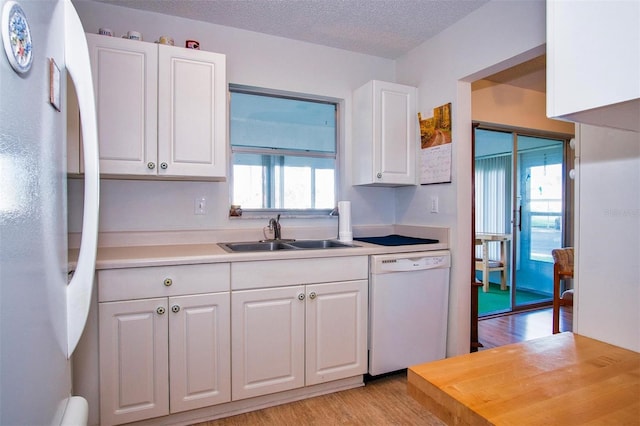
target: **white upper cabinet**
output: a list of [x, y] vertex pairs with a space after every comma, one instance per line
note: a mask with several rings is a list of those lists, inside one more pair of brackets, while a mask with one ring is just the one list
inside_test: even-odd
[[555, 118], [601, 126], [640, 131], [640, 1], [613, 1], [605, 2], [548, 0], [547, 5], [547, 116]]
[[114, 176], [219, 179], [226, 178], [226, 59], [224, 55], [92, 34], [87, 34], [91, 58], [97, 106], [101, 174]]
[[90, 34], [86, 34], [89, 47], [97, 109], [100, 167], [102, 174], [128, 175], [156, 175], [157, 151], [157, 72], [158, 48], [155, 44]]
[[[224, 177], [226, 173], [226, 101], [225, 55], [190, 49], [159, 45], [158, 110], [158, 161], [161, 169], [157, 173], [184, 176], [199, 176]], [[163, 164], [167, 164], [167, 168], [163, 170]]]
[[373, 80], [353, 92], [353, 185], [397, 186], [417, 184], [416, 163], [416, 153], [419, 141], [416, 103], [417, 89], [414, 87]]

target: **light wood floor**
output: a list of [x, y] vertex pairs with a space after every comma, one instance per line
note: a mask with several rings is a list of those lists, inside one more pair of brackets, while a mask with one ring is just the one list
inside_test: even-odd
[[[426, 425], [445, 425], [406, 393], [406, 371], [392, 375], [368, 381], [365, 387], [344, 391], [269, 408], [205, 423], [201, 423], [195, 426], [229, 426], [242, 425], [269, 426], [310, 425], [326, 426], [337, 425]], [[551, 308], [542, 310], [508, 315], [479, 321], [479, 336], [485, 350], [489, 348], [531, 339], [551, 334]], [[571, 308], [563, 310], [561, 318], [561, 331], [571, 330]]]
[[308, 399], [200, 424], [196, 426], [234, 426], [239, 425], [272, 426], [305, 425], [323, 426], [342, 425], [445, 425], [441, 421], [407, 394], [406, 372], [370, 380], [362, 387]]
[[[485, 346], [479, 350], [484, 350], [499, 346], [533, 339], [535, 338], [547, 336], [552, 334], [552, 308], [537, 310], [479, 320], [478, 327], [479, 342]], [[560, 313], [560, 331], [572, 331], [572, 307], [562, 307]]]

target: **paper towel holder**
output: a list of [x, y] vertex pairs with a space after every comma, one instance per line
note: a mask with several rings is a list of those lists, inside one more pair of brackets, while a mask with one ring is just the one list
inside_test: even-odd
[[[338, 241], [350, 243], [353, 239], [352, 237], [351, 222], [351, 201], [340, 201], [337, 206], [338, 214]], [[342, 206], [344, 207], [344, 211], [340, 211]]]

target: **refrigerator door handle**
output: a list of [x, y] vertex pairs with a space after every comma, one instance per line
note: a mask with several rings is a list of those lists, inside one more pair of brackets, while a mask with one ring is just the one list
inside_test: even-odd
[[97, 247], [99, 208], [99, 163], [97, 125], [95, 99], [88, 47], [83, 27], [79, 17], [70, 0], [64, 0], [65, 20], [65, 60], [66, 68], [76, 88], [81, 119], [84, 161], [84, 207], [81, 243], [76, 270], [67, 288], [67, 338], [68, 348], [67, 357], [71, 357], [80, 339], [88, 317], [94, 278]]

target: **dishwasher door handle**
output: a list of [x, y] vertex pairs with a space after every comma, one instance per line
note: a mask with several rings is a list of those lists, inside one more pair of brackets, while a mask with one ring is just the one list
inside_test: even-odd
[[400, 259], [401, 264], [403, 265], [409, 270], [423, 269], [428, 266], [426, 258], [407, 258], [403, 259]]
[[438, 251], [431, 253], [416, 252], [400, 253], [397, 255], [377, 255], [371, 256], [371, 275], [379, 274], [408, 272], [450, 267], [450, 256], [448, 252]]
[[388, 272], [406, 272], [427, 269], [429, 265], [425, 258], [400, 258], [388, 263], [384, 263], [381, 268], [381, 271]]

